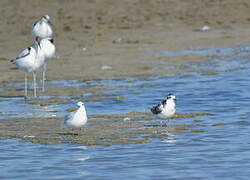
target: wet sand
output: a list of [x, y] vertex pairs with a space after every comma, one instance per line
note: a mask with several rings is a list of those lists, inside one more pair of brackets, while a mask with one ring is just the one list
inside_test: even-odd
[[[110, 77], [121, 78], [131, 76], [144, 76], [174, 73], [189, 71], [189, 69], [161, 69], [153, 62], [166, 62], [170, 64], [178, 64], [199, 63], [203, 62], [208, 58], [202, 58], [196, 55], [172, 57], [165, 57], [152, 52], [163, 50], [169, 50], [190, 49], [211, 46], [228, 46], [249, 44], [250, 1], [244, 0], [225, 0], [217, 2], [210, 0], [201, 1], [193, 0], [188, 2], [179, 0], [159, 1], [155, 1], [141, 0], [137, 1], [129, 0], [118, 2], [114, 0], [94, 1], [82, 1], [78, 0], [74, 1], [34, 1], [30, 0], [18, 1], [12, 1], [2, 0], [0, 4], [1, 15], [0, 28], [1, 37], [0, 40], [0, 68], [1, 74], [0, 79], [0, 83], [4, 83], [23, 81], [23, 73], [16, 70], [11, 70], [12, 65], [9, 60], [15, 58], [21, 50], [31, 44], [31, 27], [35, 20], [45, 13], [49, 14], [54, 25], [55, 39], [57, 50], [57, 56], [48, 63], [48, 80], [61, 80], [70, 79], [85, 80], [100, 79]], [[205, 25], [212, 27], [209, 31], [203, 32], [198, 29]], [[112, 69], [101, 70], [101, 66], [110, 66]]]
[[[166, 126], [166, 121], [155, 121], [151, 113], [132, 112], [125, 114], [97, 115], [90, 115], [87, 126], [81, 129], [82, 130], [76, 129], [75, 130], [63, 128], [62, 124], [63, 120], [62, 118], [42, 118], [7, 120], [0, 123], [0, 139], [17, 138], [24, 142], [28, 142], [48, 144], [68, 143], [83, 144], [88, 146], [95, 145], [111, 145], [118, 144], [141, 143], [147, 143], [153, 138], [170, 136], [169, 135], [183, 132], [198, 133], [204, 132], [204, 130], [200, 129], [191, 128], [191, 124], [186, 124], [170, 125]], [[184, 118], [192, 118], [200, 116], [211, 115], [202, 111], [201, 113], [192, 113], [178, 114], [172, 117], [170, 120]]]
[[[97, 1], [97, 0], [74, 1], [60, 0], [51, 1], [27, 0], [22, 1], [14, 0], [1, 0], [0, 5], [1, 16], [0, 21], [0, 70], [1, 74], [0, 79], [1, 85], [23, 81], [24, 73], [10, 69], [14, 67], [9, 61], [16, 57], [21, 50], [32, 43], [31, 34], [31, 27], [35, 20], [45, 14], [49, 14], [54, 27], [56, 46], [57, 50], [56, 55], [48, 64], [48, 80], [78, 80], [82, 81], [109, 78], [142, 77], [188, 72], [193, 70], [186, 68], [173, 68], [169, 69], [159, 68], [159, 64], [154, 62], [163, 62], [172, 65], [184, 65], [192, 63], [204, 63], [209, 57], [197, 55], [172, 56], [166, 57], [156, 53], [156, 51], [190, 49], [208, 47], [243, 45], [249, 43], [250, 2], [246, 0], [223, 0], [219, 1], [207, 0], [202, 1], [198, 0], [185, 1], [181, 0], [152, 1], [146, 0], [126, 0], [122, 1], [110, 0]], [[90, 118], [104, 118], [104, 121], [92, 120], [89, 126], [78, 136], [77, 132], [60, 128], [61, 118], [43, 119], [19, 119], [0, 122], [0, 138], [19, 138], [25, 141], [39, 142], [51, 144], [61, 142], [82, 143], [88, 145], [100, 144], [107, 145], [119, 143], [138, 143], [148, 142], [152, 136], [161, 136], [167, 133], [159, 133], [158, 130], [166, 132], [166, 127], [161, 127], [159, 122], [154, 122], [148, 113], [145, 119], [150, 121], [144, 122], [135, 121], [129, 122], [123, 122], [121, 117], [116, 115], [102, 116], [95, 115]], [[77, 88], [63, 88], [51, 89], [47, 91], [47, 95], [62, 95], [69, 96], [77, 94], [82, 90]], [[0, 96], [22, 96], [24, 91], [19, 89], [11, 91], [5, 91]], [[167, 132], [176, 132], [188, 130], [186, 125], [180, 125], [180, 128], [173, 126]], [[89, 91], [98, 94], [106, 89], [90, 88]], [[208, 32], [200, 30], [205, 24], [211, 28]], [[144, 127], [156, 125], [148, 130]], [[56, 98], [50, 101], [64, 101]], [[143, 117], [136, 117], [138, 121]], [[106, 66], [111, 68], [101, 69]]]

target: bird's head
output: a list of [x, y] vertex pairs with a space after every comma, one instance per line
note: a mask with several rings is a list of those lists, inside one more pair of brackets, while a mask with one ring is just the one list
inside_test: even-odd
[[176, 96], [175, 95], [170, 93], [169, 95], [168, 93], [167, 100], [171, 100], [169, 99], [173, 100], [176, 100]]
[[51, 20], [50, 19], [50, 16], [46, 14], [47, 15], [42, 16], [43, 19], [47, 21]]
[[80, 101], [76, 104], [80, 107], [85, 105], [84, 104], [84, 103]]

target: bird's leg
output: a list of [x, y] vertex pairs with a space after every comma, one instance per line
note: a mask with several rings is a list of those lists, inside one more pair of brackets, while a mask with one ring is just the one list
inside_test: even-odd
[[161, 118], [160, 125], [161, 123], [161, 128], [163, 128], [164, 124], [164, 122]]
[[27, 96], [27, 73], [25, 71], [25, 95], [24, 97], [26, 100]]
[[168, 117], [166, 124], [167, 135], [169, 135], [169, 132], [168, 131], [170, 128], [169, 124], [170, 120]]
[[33, 83], [34, 93], [34, 97], [36, 97], [36, 72], [33, 72]]
[[167, 122], [166, 126], [167, 124], [167, 128], [170, 122], [170, 119], [168, 117]]
[[45, 62], [43, 68], [43, 72], [42, 77], [43, 75], [42, 80], [42, 92], [46, 91], [45, 90], [45, 86], [46, 74], [46, 64]]

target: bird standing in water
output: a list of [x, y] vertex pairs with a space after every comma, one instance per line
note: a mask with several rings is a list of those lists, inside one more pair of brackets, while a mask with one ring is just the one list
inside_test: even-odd
[[34, 44], [25, 49], [20, 53], [16, 59], [10, 61], [15, 65], [16, 65], [18, 69], [25, 72], [25, 99], [27, 96], [27, 73], [32, 72], [33, 74], [33, 79], [34, 97], [38, 96], [36, 94], [36, 71], [44, 64], [45, 60], [45, 56], [42, 50], [41, 51], [40, 43], [36, 41], [35, 40]]
[[167, 98], [165, 100], [161, 101], [161, 103], [151, 108], [151, 112], [155, 115], [162, 119], [166, 119], [174, 115], [176, 111], [176, 105], [175, 100], [176, 102], [176, 96], [173, 94], [168, 94]]
[[40, 44], [41, 49], [43, 52], [45, 57], [45, 61], [43, 65], [43, 72], [42, 77], [43, 75], [42, 82], [42, 90], [44, 93], [45, 87], [46, 71], [47, 63], [48, 59], [54, 56], [55, 52], [55, 48], [54, 41], [52, 38], [43, 38], [45, 39], [41, 39]]
[[66, 115], [64, 122], [64, 126], [70, 128], [74, 128], [72, 129], [79, 128], [81, 131], [81, 129], [87, 122], [87, 118], [88, 120], [86, 110], [83, 102], [79, 101], [81, 102], [79, 102], [76, 104], [80, 107], [75, 112], [71, 112], [67, 117]]
[[[50, 38], [53, 40], [51, 37], [52, 37], [53, 33], [52, 26], [52, 22], [51, 24], [49, 15], [45, 15], [40, 18], [40, 19], [35, 22], [32, 28], [32, 35], [34, 39], [39, 39], [39, 41], [43, 41], [41, 40], [46, 39]], [[43, 93], [45, 91], [44, 84], [46, 78], [47, 60], [47, 59], [52, 57], [54, 55], [55, 51], [55, 47], [54, 42], [50, 42], [54, 45], [53, 46], [51, 45], [46, 48], [47, 49], [50, 51], [48, 52], [54, 52], [52, 53], [47, 53], [50, 54], [46, 57], [46, 61], [43, 66], [43, 76], [42, 80], [43, 86], [42, 84], [42, 89]], [[50, 46], [51, 48], [51, 50], [49, 50]]]

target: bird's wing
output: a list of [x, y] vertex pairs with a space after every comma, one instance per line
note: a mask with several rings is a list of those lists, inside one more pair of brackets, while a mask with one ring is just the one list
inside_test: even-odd
[[71, 121], [71, 120], [74, 116], [75, 112], [71, 112], [69, 115], [65, 116], [64, 123], [65, 124], [68, 122], [66, 121]]
[[31, 48], [29, 47], [25, 49], [14, 59], [10, 61], [15, 64], [16, 60], [17, 60], [24, 57], [28, 56], [30, 53]]
[[167, 103], [167, 100], [162, 100], [161, 103], [163, 109], [166, 105]]
[[30, 51], [31, 47], [29, 47], [25, 49], [18, 55], [17, 59], [18, 58], [22, 58], [30, 54]]
[[37, 19], [33, 25], [33, 28], [38, 22], [42, 19], [38, 19], [38, 21]]
[[162, 104], [158, 104], [158, 105], [151, 108], [151, 112], [154, 114], [158, 114], [162, 112], [163, 108], [163, 105]]

